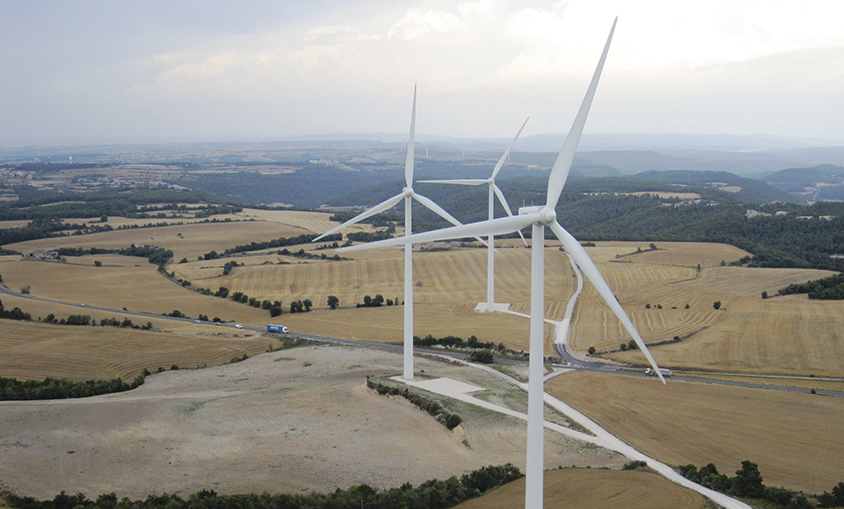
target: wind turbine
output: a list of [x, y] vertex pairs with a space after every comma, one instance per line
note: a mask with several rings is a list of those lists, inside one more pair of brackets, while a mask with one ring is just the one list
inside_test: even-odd
[[[415, 133], [416, 105], [416, 86], [414, 86], [413, 102], [410, 131], [405, 166], [406, 186], [401, 193], [388, 199], [340, 225], [315, 238], [315, 241], [390, 208], [404, 200], [405, 210], [405, 232], [404, 239], [408, 239], [412, 233], [412, 217], [411, 208], [413, 199], [455, 225], [463, 225], [459, 221], [430, 199], [415, 192], [412, 187], [413, 180]], [[404, 317], [403, 340], [404, 345], [403, 368], [403, 378], [407, 380], [413, 380], [413, 295], [412, 272], [412, 242], [403, 240], [395, 245], [405, 244], [404, 261]]]
[[[518, 216], [495, 219], [413, 235], [402, 242], [420, 242], [479, 235], [510, 233], [532, 225], [529, 384], [525, 508], [541, 509], [543, 504], [543, 394], [543, 378], [544, 258], [544, 247], [545, 225], [551, 229], [633, 338], [663, 383], [664, 379], [648, 349], [583, 247], [557, 222], [555, 209], [568, 175], [600, 77], [616, 24], [617, 18], [614, 22], [597, 67], [571, 129], [556, 160], [549, 177], [546, 204], [542, 206], [522, 207]], [[394, 238], [369, 244], [347, 247], [338, 250], [346, 251], [396, 245]]]
[[[512, 212], [501, 190], [495, 183], [496, 176], [503, 166], [519, 136], [530, 117], [527, 118], [494, 168], [491, 177], [487, 179], [462, 179], [440, 180], [423, 180], [418, 182], [476, 186], [488, 184], [488, 221], [494, 219], [494, 194], [499, 200], [509, 216], [513, 216]], [[494, 312], [494, 295], [495, 291], [494, 278], [494, 235], [489, 233], [487, 241], [488, 245], [487, 288], [487, 303], [486, 312]], [[524, 243], [525, 239], [520, 231], [518, 232]]]

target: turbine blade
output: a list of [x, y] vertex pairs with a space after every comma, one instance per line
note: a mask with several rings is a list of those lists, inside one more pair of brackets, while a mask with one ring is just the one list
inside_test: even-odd
[[[426, 197], [414, 192], [410, 195], [424, 206], [436, 213], [456, 226], [460, 226], [463, 225], [459, 221], [437, 204], [433, 201]], [[487, 247], [488, 243], [477, 236], [474, 237]]]
[[416, 92], [417, 88], [414, 84], [412, 111], [409, 139], [408, 143], [405, 168], [406, 186], [408, 188], [412, 188], [414, 164], [415, 134], [416, 106]]
[[493, 189], [500, 202], [504, 208], [508, 216], [513, 216], [512, 212], [503, 194], [503, 193], [497, 185], [493, 184]]
[[511, 150], [518, 139], [521, 133], [529, 119], [529, 116], [523, 124], [513, 139], [508, 146], [506, 150], [502, 156], [499, 160], [494, 169], [491, 177], [493, 182], [503, 165], [509, 155]]
[[426, 180], [416, 181], [419, 183], [431, 183], [444, 184], [467, 185], [473, 186], [487, 184], [488, 182], [487, 180], [479, 179], [450, 179], [448, 180]]
[[392, 207], [401, 201], [406, 196], [402, 193], [387, 200], [369, 209], [340, 225], [335, 227], [319, 236], [312, 240], [313, 243], [326, 236], [336, 232], [369, 217]]
[[[503, 194], [503, 193], [497, 185], [493, 183], [493, 189], [500, 202], [503, 206], [508, 215], [508, 216], [512, 216], [511, 210]], [[528, 245], [524, 236], [521, 230], [518, 230], [518, 233], [524, 244], [526, 248]]]
[[551, 209], [555, 209], [561, 193], [567, 179], [573, 160], [589, 111], [607, 55], [617, 21], [617, 16], [611, 29], [602, 54], [586, 94], [568, 135], [551, 171], [548, 188], [546, 206]]
[[540, 213], [532, 213], [523, 215], [495, 219], [491, 221], [484, 221], [411, 235], [351, 246], [336, 249], [337, 252], [355, 251], [359, 250], [401, 245], [411, 243], [436, 241], [478, 236], [507, 234], [523, 228], [539, 221], [542, 217]]
[[566, 250], [572, 257], [602, 297], [607, 303], [634, 339], [663, 383], [665, 381], [657, 365], [646, 346], [628, 317], [585, 250], [576, 239], [572, 236], [555, 221], [549, 226], [561, 242]]

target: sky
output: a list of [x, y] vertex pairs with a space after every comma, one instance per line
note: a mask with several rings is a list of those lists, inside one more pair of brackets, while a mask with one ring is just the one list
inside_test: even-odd
[[413, 87], [418, 86], [417, 132], [469, 138], [511, 138], [528, 116], [532, 117], [522, 135], [568, 132], [616, 15], [619, 20], [585, 133], [773, 135], [844, 145], [844, 2], [837, 0], [575, 0], [561, 1], [319, 0], [299, 1], [277, 0], [0, 0], [0, 140], [5, 146], [77, 139], [269, 139], [294, 135], [339, 133], [402, 133], [408, 130]]

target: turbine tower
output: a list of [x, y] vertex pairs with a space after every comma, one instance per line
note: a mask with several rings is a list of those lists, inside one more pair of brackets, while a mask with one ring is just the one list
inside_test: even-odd
[[[532, 225], [529, 379], [525, 508], [541, 509], [543, 505], [543, 409], [544, 342], [543, 337], [544, 299], [544, 244], [545, 226], [549, 227], [619, 319], [625, 328], [635, 341], [663, 383], [664, 379], [650, 352], [583, 247], [557, 222], [555, 209], [566, 181], [586, 120], [609, 48], [617, 21], [616, 17], [589, 87], [571, 128], [549, 176], [546, 204], [542, 206], [522, 207], [518, 216], [495, 219], [418, 234], [402, 240], [406, 242], [421, 242], [490, 234], [496, 235], [513, 232]], [[392, 239], [343, 248], [337, 251], [347, 251], [394, 245], [398, 244]]]
[[[494, 219], [494, 195], [498, 197], [508, 216], [513, 216], [512, 212], [501, 190], [495, 183], [496, 178], [508, 157], [512, 148], [518, 139], [529, 118], [527, 118], [494, 168], [491, 177], [487, 179], [462, 179], [440, 180], [423, 180], [419, 183], [434, 183], [475, 186], [488, 184], [488, 220]], [[495, 292], [494, 273], [494, 235], [490, 234], [487, 240], [488, 245], [487, 288], [487, 301], [486, 312], [494, 312], [494, 296]], [[527, 246], [521, 231], [518, 232], [520, 236]]]
[[[410, 130], [405, 167], [406, 186], [401, 193], [378, 204], [346, 222], [324, 233], [313, 240], [313, 242], [390, 208], [404, 200], [405, 212], [405, 232], [404, 239], [408, 239], [412, 233], [412, 200], [414, 199], [454, 225], [462, 225], [459, 221], [430, 199], [415, 192], [412, 187], [413, 180], [415, 133], [416, 105], [416, 86], [414, 86], [413, 101]], [[404, 316], [403, 339], [404, 348], [403, 363], [403, 378], [407, 380], [413, 380], [413, 295], [412, 272], [412, 241], [399, 241], [396, 245], [404, 244]]]

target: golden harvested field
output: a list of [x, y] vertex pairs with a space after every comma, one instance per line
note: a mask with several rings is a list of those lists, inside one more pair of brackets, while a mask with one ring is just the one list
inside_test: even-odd
[[[659, 508], [684, 509], [701, 509], [706, 507], [706, 501], [700, 494], [677, 485], [657, 474], [640, 470], [631, 471], [580, 469], [559, 469], [544, 472], [544, 506], [551, 508], [569, 507], [581, 509], [649, 509]], [[525, 479], [521, 478], [481, 497], [457, 506], [457, 509], [519, 509], [524, 507]]]
[[[96, 267], [92, 265], [72, 265], [52, 262], [24, 261], [9, 262], [0, 264], [0, 271], [7, 287], [17, 290], [26, 285], [31, 285], [31, 294], [38, 297], [97, 306], [158, 314], [169, 313], [177, 309], [188, 316], [196, 318], [200, 314], [205, 314], [212, 318], [217, 316], [224, 320], [234, 320], [246, 323], [265, 324], [269, 315], [267, 311], [254, 308], [225, 299], [200, 294], [168, 280], [156, 272], [156, 267], [140, 258], [135, 258], [140, 266]], [[99, 259], [100, 255], [94, 255], [83, 258]]]
[[[628, 312], [646, 341], [656, 341], [696, 333], [680, 343], [660, 345], [652, 350], [658, 363], [679, 368], [705, 367], [710, 369], [824, 376], [844, 376], [844, 359], [834, 353], [844, 348], [844, 302], [809, 300], [804, 294], [764, 299], [759, 296], [764, 288], [771, 292], [790, 284], [830, 276], [831, 272], [800, 269], [746, 269], [730, 267], [702, 269], [700, 278], [664, 286], [665, 290], [659, 299], [659, 289], [653, 288], [654, 293], [643, 291], [645, 298], [633, 297]], [[611, 330], [600, 348], [615, 348], [625, 340], [623, 332]], [[591, 319], [579, 313], [578, 331], [586, 329], [583, 324], [596, 319], [594, 305]], [[613, 358], [626, 361], [639, 356], [618, 352]], [[689, 310], [683, 309], [683, 295], [691, 306]], [[713, 308], [715, 300], [723, 303], [720, 311]], [[607, 311], [601, 311], [601, 319], [610, 320]], [[658, 301], [664, 303], [661, 310], [652, 308]], [[668, 308], [665, 303], [679, 306], [676, 310]], [[644, 309], [645, 303], [652, 303], [651, 309]], [[594, 328], [591, 333], [602, 333]]]
[[8, 221], [0, 221], [0, 229], [17, 228], [23, 227], [28, 225], [32, 221], [26, 220], [12, 220]]
[[[306, 233], [323, 233], [337, 224], [329, 221], [330, 213], [301, 211], [267, 210], [244, 208], [241, 212], [232, 214], [217, 214], [212, 217], [218, 221], [223, 221], [227, 219], [234, 221], [254, 220], [260, 222], [272, 222], [303, 230], [295, 235]], [[117, 216], [109, 216], [108, 224], [114, 228], [136, 225], [141, 226], [151, 223], [157, 224], [162, 222], [171, 223], [181, 223], [189, 224], [206, 221], [207, 218], [197, 218], [193, 217], [195, 205], [187, 204], [189, 210], [160, 210], [168, 216], [164, 218], [144, 218], [136, 219]], [[69, 219], [64, 222], [75, 223], [99, 224], [100, 216], [84, 219]], [[23, 223], [18, 226], [25, 226], [29, 221], [9, 221], [0, 223], [0, 228], [11, 228], [7, 224], [16, 223]], [[175, 213], [186, 217], [173, 217]]]
[[220, 252], [237, 245], [311, 233], [303, 227], [276, 222], [259, 221], [199, 223], [160, 227], [120, 230], [86, 235], [49, 238], [11, 244], [4, 247], [25, 253], [38, 249], [51, 250], [59, 247], [104, 248], [115, 249], [126, 248], [135, 243], [153, 245], [172, 250], [176, 261], [184, 257], [190, 260], [195, 260], [200, 256], [213, 250]]
[[119, 378], [130, 381], [145, 368], [155, 372], [158, 367], [169, 369], [174, 364], [184, 368], [207, 365], [211, 366], [228, 363], [232, 358], [264, 352], [275, 342], [269, 338], [255, 337], [247, 338], [196, 332], [170, 333], [102, 327], [55, 325], [0, 319], [0, 373], [4, 377], [20, 379], [66, 378], [77, 381]]
[[[227, 276], [220, 276], [222, 260], [171, 265], [178, 277], [197, 280], [197, 285], [214, 290], [221, 286], [261, 299], [283, 301], [286, 311], [291, 301], [310, 298], [316, 309], [327, 308], [327, 296], [332, 295], [339, 297], [341, 309], [363, 302], [364, 295], [382, 294], [385, 299], [403, 300], [403, 252], [397, 248], [354, 253], [355, 260], [334, 262], [296, 260], [289, 265], [253, 265], [250, 256], [235, 258], [251, 265], [236, 268]], [[416, 335], [455, 335], [467, 337], [473, 334], [483, 341], [501, 342], [515, 348], [526, 349], [528, 320], [517, 317], [474, 313], [475, 306], [486, 298], [486, 250], [469, 248], [443, 252], [414, 252], [414, 322]], [[344, 312], [343, 320], [336, 324], [340, 310], [328, 314], [284, 315], [285, 325], [295, 324], [297, 330], [362, 339], [400, 341], [403, 320], [402, 309], [387, 307], [383, 309], [352, 309]], [[529, 306], [529, 287], [523, 283], [529, 276], [529, 251], [525, 249], [501, 249], [497, 258], [496, 301], [513, 303], [511, 309], [526, 313]], [[562, 316], [574, 283], [567, 258], [559, 250], [548, 248], [547, 253], [548, 279], [546, 293], [548, 297], [546, 311], [549, 316]], [[292, 246], [289, 250], [296, 251], [301, 246]], [[333, 251], [316, 251], [332, 255]]]
[[[595, 247], [586, 247], [587, 251], [595, 262], [607, 262], [613, 260], [618, 255], [620, 260], [626, 263], [641, 263], [659, 265], [669, 265], [695, 268], [699, 264], [703, 267], [709, 267], [720, 266], [721, 261], [732, 262], [750, 254], [745, 251], [727, 244], [664, 242], [655, 243], [657, 247], [657, 251], [649, 251], [650, 242], [644, 242], [597, 242]], [[643, 252], [637, 253], [637, 249]]]
[[[706, 245], [662, 244], [659, 251], [637, 254], [622, 259], [629, 260], [646, 256], [659, 257], [652, 262], [612, 263], [605, 261], [613, 256], [603, 245], [588, 249], [594, 260], [645, 341], [649, 343], [693, 335], [680, 343], [662, 345], [652, 349], [656, 359], [662, 365], [680, 368], [700, 368], [793, 374], [844, 376], [844, 359], [829, 353], [840, 351], [844, 344], [844, 304], [839, 301], [812, 301], [801, 295], [761, 299], [761, 291], [767, 291], [772, 295], [787, 285], [830, 276], [834, 272], [803, 269], [771, 269], [724, 267], [713, 260], [722, 259], [735, 248], [716, 245], [699, 259], [703, 269], [697, 273], [693, 247], [704, 249]], [[599, 350], [616, 349], [631, 339], [591, 285], [587, 285], [579, 300], [572, 327], [571, 344], [580, 351], [594, 345]], [[614, 359], [641, 364], [645, 360], [639, 351], [611, 354]], [[720, 311], [713, 308], [715, 300], [723, 303]], [[671, 257], [676, 247], [676, 258]]]
[[31, 314], [34, 321], [45, 317], [51, 313], [55, 315], [57, 320], [72, 315], [89, 315], [93, 319], [99, 321], [106, 318], [122, 319], [127, 318], [137, 325], [143, 325], [150, 322], [155, 330], [169, 332], [193, 332], [220, 335], [226, 333], [231, 334], [233, 330], [223, 329], [209, 323], [198, 324], [188, 321], [172, 320], [153, 315], [135, 315], [117, 310], [113, 311], [102, 311], [95, 308], [61, 304], [24, 297], [9, 295], [2, 295], [2, 302], [7, 310], [16, 307]]
[[572, 372], [554, 378], [545, 384], [546, 389], [598, 422], [610, 432], [641, 451], [669, 464], [678, 465], [692, 463], [698, 466], [712, 462], [724, 473], [732, 475], [744, 459], [758, 464], [766, 486], [781, 486], [810, 493], [828, 491], [839, 482], [844, 471], [844, 434], [844, 399], [757, 389], [687, 383], [670, 381], [665, 386], [652, 379], [616, 376], [584, 372]]
[[786, 377], [770, 377], [736, 376], [709, 374], [696, 374], [690, 375], [698, 378], [748, 382], [753, 383], [777, 385], [810, 388], [844, 391], [844, 379], [835, 380], [831, 379], [820, 379], [816, 378], [806, 379], [798, 379]]

